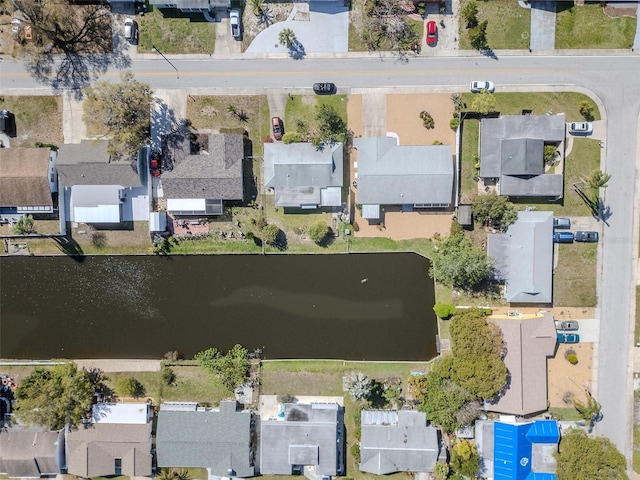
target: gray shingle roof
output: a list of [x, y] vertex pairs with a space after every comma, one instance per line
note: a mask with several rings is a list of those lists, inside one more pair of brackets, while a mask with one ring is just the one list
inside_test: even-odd
[[43, 148], [0, 148], [0, 206], [52, 206], [53, 204], [48, 175], [50, 158], [50, 150]]
[[236, 411], [236, 401], [231, 402], [221, 402], [219, 411], [210, 410], [186, 411], [170, 411], [161, 409], [159, 413], [156, 437], [157, 461], [159, 467], [191, 467], [211, 469], [211, 474], [226, 477], [230, 476], [229, 469], [233, 470], [234, 477], [250, 477], [254, 475], [251, 447], [251, 413], [247, 411]]
[[488, 256], [495, 258], [499, 277], [505, 280], [505, 297], [511, 303], [552, 303], [553, 237], [553, 212], [537, 211], [520, 211], [516, 222], [509, 227], [506, 233], [489, 235], [487, 241], [487, 252]]
[[332, 476], [343, 472], [342, 456], [338, 454], [343, 449], [343, 415], [342, 408], [336, 404], [294, 404], [286, 403], [285, 408], [285, 420], [261, 420], [260, 463], [261, 474], [276, 474], [291, 475], [293, 466], [300, 465], [315, 467], [315, 474], [320, 475]]
[[172, 170], [164, 170], [160, 177], [165, 197], [169, 199], [196, 199], [243, 200], [243, 173], [242, 169], [244, 155], [243, 136], [235, 134], [210, 134], [207, 154], [192, 155], [188, 154], [188, 138], [180, 145], [175, 148], [168, 147], [174, 162]]
[[389, 137], [376, 137], [374, 138], [357, 138], [353, 141], [357, 151], [358, 172], [357, 189], [357, 202], [363, 205], [368, 204], [389, 205], [418, 204], [448, 205], [452, 202], [454, 170], [451, 147], [446, 145], [432, 146], [409, 146], [397, 145], [396, 139]]
[[115, 474], [115, 458], [122, 459], [122, 474], [129, 476], [150, 476], [152, 469], [151, 442], [152, 423], [143, 424], [90, 423], [69, 431], [67, 436], [68, 466], [68, 473], [82, 477], [106, 476]]
[[63, 462], [64, 432], [52, 432], [39, 428], [28, 428], [24, 429], [19, 426], [13, 426], [4, 431], [0, 432], [0, 473], [5, 473], [12, 477], [21, 477], [38, 478], [42, 475], [54, 475], [62, 472], [59, 465]]
[[339, 143], [319, 149], [308, 143], [279, 144], [267, 142], [264, 146], [264, 164], [265, 186], [275, 190], [276, 206], [287, 207], [298, 207], [302, 205], [322, 205], [323, 199], [323, 192], [329, 187], [343, 187], [343, 145]]
[[489, 318], [501, 329], [507, 351], [504, 361], [509, 373], [509, 385], [503, 396], [493, 403], [487, 405], [488, 410], [501, 413], [516, 415], [528, 415], [547, 410], [547, 357], [554, 356], [556, 344], [556, 331], [553, 317], [550, 312], [546, 312], [540, 317], [525, 319], [503, 319]]
[[425, 413], [415, 411], [380, 411], [362, 410], [361, 415], [361, 440], [360, 444], [361, 460], [359, 467], [361, 471], [382, 475], [401, 471], [420, 472], [431, 472], [437, 461], [439, 452], [438, 432], [436, 428], [427, 425]]
[[95, 141], [84, 140], [79, 144], [65, 144], [60, 146], [57, 158], [57, 167], [60, 184], [64, 187], [76, 185], [119, 185], [125, 187], [133, 187], [142, 185], [138, 173], [137, 159], [112, 160], [107, 151], [108, 141]]
[[[484, 178], [500, 178], [500, 194], [515, 196], [548, 196], [561, 197], [563, 193], [562, 175], [552, 175], [544, 174], [544, 162], [543, 157], [544, 143], [559, 143], [565, 139], [565, 115], [506, 115], [499, 118], [486, 118], [481, 120], [481, 151], [480, 176]], [[556, 177], [551, 180], [545, 177]]]

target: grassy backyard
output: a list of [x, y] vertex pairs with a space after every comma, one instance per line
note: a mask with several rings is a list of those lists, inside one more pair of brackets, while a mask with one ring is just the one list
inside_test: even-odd
[[[494, 0], [490, 1], [476, 2], [478, 6], [478, 22], [488, 20], [487, 33], [487, 39], [489, 46], [492, 50], [501, 49], [527, 49], [529, 45], [530, 23], [530, 9], [520, 7], [517, 1], [506, 0]], [[468, 31], [465, 27], [466, 23], [462, 15], [459, 15], [459, 49], [468, 50], [472, 49], [469, 40]], [[469, 3], [476, 0], [461, 0], [460, 11]]]
[[[207, 22], [201, 13], [185, 13], [175, 10], [161, 10], [149, 5], [149, 12], [139, 19], [140, 25], [138, 53], [151, 53], [154, 45], [162, 54], [210, 54], [214, 52], [216, 31], [214, 23]], [[168, 69], [172, 68], [167, 64]]]
[[462, 133], [461, 177], [461, 203], [470, 203], [474, 195], [478, 193], [478, 187], [474, 179], [477, 175], [476, 163], [479, 161], [479, 135], [480, 121], [476, 119], [468, 119], [463, 122]]
[[602, 3], [594, 3], [578, 6], [571, 2], [558, 2], [556, 6], [556, 25], [555, 48], [562, 49], [629, 49], [633, 43], [636, 27], [636, 19], [629, 16], [614, 18], [609, 17], [605, 12]]
[[2, 95], [0, 99], [0, 110], [8, 110], [15, 115], [16, 131], [16, 138], [10, 138], [12, 147], [34, 147], [37, 142], [59, 146], [64, 142], [62, 127], [62, 98], [58, 96], [14, 96]]

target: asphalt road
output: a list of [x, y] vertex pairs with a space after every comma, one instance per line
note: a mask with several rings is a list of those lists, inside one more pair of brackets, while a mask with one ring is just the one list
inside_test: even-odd
[[[507, 56], [496, 59], [481, 57], [435, 57], [410, 59], [407, 63], [375, 57], [316, 58], [297, 61], [289, 59], [255, 59], [217, 60], [206, 57], [191, 59], [169, 58], [171, 63], [153, 56], [132, 60], [128, 66], [139, 80], [149, 83], [153, 89], [184, 89], [185, 93], [198, 94], [264, 93], [275, 89], [293, 93], [310, 92], [313, 82], [330, 81], [337, 84], [339, 93], [359, 93], [367, 89], [391, 89], [395, 92], [435, 92], [466, 91], [469, 81], [489, 79], [496, 83], [498, 92], [561, 89], [586, 89], [594, 93], [604, 104], [608, 128], [603, 167], [612, 176], [607, 189], [603, 192], [606, 215], [599, 255], [599, 307], [601, 324], [597, 383], [594, 387], [605, 418], [596, 426], [596, 433], [609, 437], [630, 461], [632, 453], [632, 363], [630, 355], [634, 327], [631, 297], [635, 292], [632, 258], [638, 247], [633, 237], [638, 116], [640, 109], [640, 56], [560, 56], [548, 57], [536, 56]], [[50, 91], [26, 72], [20, 63], [6, 60], [0, 64], [0, 94]], [[106, 78], [118, 78], [117, 70], [107, 70]]]

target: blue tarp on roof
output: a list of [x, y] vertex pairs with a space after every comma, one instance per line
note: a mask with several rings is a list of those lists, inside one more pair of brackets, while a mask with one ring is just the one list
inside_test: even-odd
[[552, 473], [532, 472], [532, 445], [536, 443], [553, 444], [559, 442], [559, 431], [556, 421], [537, 421], [533, 423], [521, 424], [510, 424], [495, 422], [494, 427], [494, 480], [556, 480], [556, 475]]

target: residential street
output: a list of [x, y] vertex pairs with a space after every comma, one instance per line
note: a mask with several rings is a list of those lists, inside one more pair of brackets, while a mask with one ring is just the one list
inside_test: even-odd
[[[482, 56], [413, 58], [406, 62], [366, 54], [311, 55], [298, 62], [285, 57], [218, 60], [208, 57], [168, 57], [180, 74], [155, 54], [133, 58], [130, 67], [138, 80], [148, 82], [154, 90], [163, 90], [168, 97], [175, 88], [183, 94], [265, 94], [310, 93], [313, 82], [335, 82], [339, 93], [358, 93], [365, 94], [467, 91], [470, 80], [492, 80], [496, 85], [496, 92], [512, 91], [577, 90], [599, 99], [604, 107], [601, 113], [607, 128], [606, 140], [603, 145], [602, 169], [611, 174], [609, 186], [602, 194], [604, 202], [602, 240], [599, 247], [598, 288], [600, 330], [594, 394], [602, 406], [603, 419], [596, 427], [596, 433], [609, 437], [630, 461], [632, 453], [633, 343], [635, 308], [635, 267], [638, 257], [637, 208], [640, 203], [636, 190], [636, 160], [640, 106], [640, 55], [635, 54], [608, 56], [575, 54], [550, 56], [530, 55], [506, 55], [496, 52], [497, 60]], [[0, 95], [49, 94], [52, 90], [37, 83], [18, 62], [4, 58], [0, 75]], [[378, 131], [378, 122], [370, 117], [367, 130]], [[106, 77], [115, 81], [120, 73], [114, 69], [107, 72]]]

